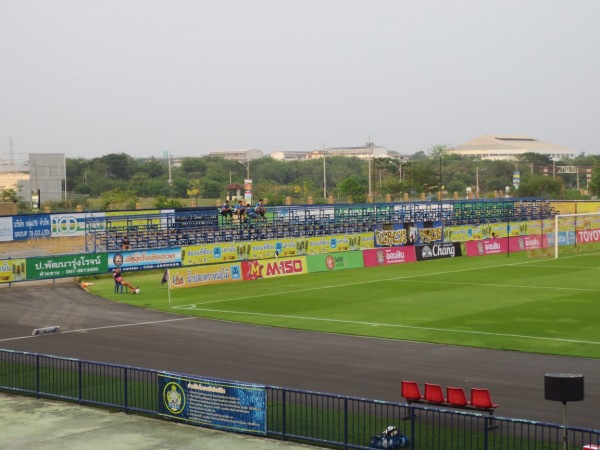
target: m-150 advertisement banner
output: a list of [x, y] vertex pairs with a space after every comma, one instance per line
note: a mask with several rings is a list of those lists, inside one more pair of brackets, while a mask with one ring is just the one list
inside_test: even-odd
[[241, 266], [239, 262], [233, 263], [196, 266], [192, 267], [169, 269], [169, 281], [171, 289], [190, 288], [214, 284], [219, 284], [233, 282], [242, 281]]
[[49, 214], [36, 214], [38, 215], [20, 216], [13, 217], [13, 221], [12, 225], [13, 231], [13, 241], [41, 238], [47, 238], [51, 237], [51, 223]]
[[158, 391], [159, 415], [189, 422], [199, 425], [231, 431], [262, 435], [266, 435], [267, 430], [266, 421], [266, 390], [264, 386], [213, 380], [195, 377], [191, 378], [167, 373], [159, 373], [157, 379]]
[[363, 251], [363, 259], [365, 267], [371, 267], [385, 265], [417, 262], [416, 261], [416, 252], [414, 246], [401, 246], [403, 247], [379, 248], [371, 250], [367, 250]]
[[311, 255], [306, 257], [307, 265], [309, 273], [357, 268], [364, 268], [363, 256], [361, 251], [350, 251], [350, 252], [316, 255]]
[[79, 254], [47, 257], [29, 258], [26, 259], [26, 268], [27, 280], [80, 276], [94, 274], [107, 273], [107, 253], [90, 253], [88, 254]]
[[436, 242], [441, 242], [443, 239], [443, 229], [441, 220], [432, 222], [411, 222], [377, 225], [374, 232], [375, 247], [382, 247], [403, 246], [429, 244]]
[[0, 283], [7, 283], [21, 281], [26, 280], [26, 259], [22, 259], [0, 260]]
[[461, 244], [457, 242], [455, 243], [439, 243], [415, 247], [417, 261], [421, 261], [437, 259], [458, 257], [462, 256]]
[[467, 256], [480, 256], [503, 253], [543, 249], [548, 247], [548, 240], [546, 235], [530, 235], [526, 236], [520, 236], [505, 238], [488, 239], [476, 241], [467, 241], [465, 245]]
[[299, 256], [297, 257], [284, 258], [268, 260], [259, 260], [245, 261], [241, 262], [243, 279], [246, 281], [292, 275], [296, 275], [308, 273], [306, 258], [305, 256]]
[[191, 265], [208, 264], [248, 260], [320, 254], [374, 248], [374, 238], [372, 233], [358, 233], [357, 234], [326, 236], [318, 237], [273, 239], [262, 241], [251, 241], [209, 244], [183, 247], [182, 256], [182, 265], [186, 266]]
[[181, 257], [182, 253], [181, 248], [178, 247], [159, 249], [151, 249], [136, 251], [113, 252], [108, 254], [108, 270], [119, 268], [123, 271], [141, 270], [162, 268], [175, 267], [181, 266]]

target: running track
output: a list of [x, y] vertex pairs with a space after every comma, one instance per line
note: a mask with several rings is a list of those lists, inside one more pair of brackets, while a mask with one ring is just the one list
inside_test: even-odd
[[[600, 360], [531, 354], [305, 332], [192, 318], [114, 303], [85, 292], [75, 283], [47, 286], [0, 288], [0, 348], [31, 352], [182, 373], [345, 395], [400, 402], [400, 379], [454, 386], [490, 388], [493, 400], [502, 405], [495, 415], [558, 423], [562, 423], [562, 403], [544, 400], [544, 373], [580, 373], [585, 375], [585, 401], [568, 403], [568, 425], [600, 429]], [[31, 337], [32, 329], [52, 325], [61, 326], [61, 334]]]

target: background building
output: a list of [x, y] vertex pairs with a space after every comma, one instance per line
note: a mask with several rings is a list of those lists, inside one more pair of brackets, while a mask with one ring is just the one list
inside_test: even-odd
[[40, 190], [40, 203], [51, 201], [61, 201], [66, 199], [66, 162], [65, 155], [61, 153], [56, 153], [36, 154], [30, 153], [28, 162], [29, 170], [29, 179], [19, 181], [20, 195], [25, 201], [30, 201], [32, 196], [32, 191]]
[[263, 158], [263, 151], [256, 149], [235, 149], [233, 150], [217, 150], [209, 152], [209, 156], [217, 156], [222, 157], [225, 159], [239, 161], [249, 161], [254, 159]]
[[451, 152], [465, 156], [479, 157], [483, 159], [496, 160], [510, 160], [524, 153], [532, 152], [546, 155], [556, 161], [575, 157], [575, 152], [568, 148], [537, 140], [533, 138], [525, 136], [509, 135], [485, 135], [462, 144], [455, 147]]

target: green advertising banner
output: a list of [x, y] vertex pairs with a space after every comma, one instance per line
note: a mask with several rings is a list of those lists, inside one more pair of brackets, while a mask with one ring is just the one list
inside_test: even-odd
[[91, 253], [85, 254], [66, 255], [46, 257], [30, 258], [26, 259], [26, 272], [27, 280], [79, 276], [104, 273], [108, 272], [107, 253]]
[[362, 251], [352, 251], [348, 252], [328, 254], [313, 255], [306, 256], [309, 273], [336, 270], [340, 270], [365, 267], [364, 266]]

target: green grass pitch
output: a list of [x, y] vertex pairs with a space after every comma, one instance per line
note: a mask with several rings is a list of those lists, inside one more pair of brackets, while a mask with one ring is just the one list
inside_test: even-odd
[[273, 279], [215, 285], [192, 289], [171, 290], [170, 301], [168, 288], [159, 286], [163, 271], [127, 273], [125, 278], [141, 288], [141, 295], [114, 294], [112, 277], [92, 281], [91, 292], [115, 301], [185, 315], [270, 326], [334, 333], [518, 351], [600, 358], [600, 254], [596, 252], [568, 254], [558, 259], [528, 258], [526, 252], [495, 256], [459, 258], [388, 266], [292, 276]]

